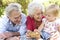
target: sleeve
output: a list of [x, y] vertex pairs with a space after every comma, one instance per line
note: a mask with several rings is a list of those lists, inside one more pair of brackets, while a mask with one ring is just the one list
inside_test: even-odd
[[5, 22], [1, 21], [0, 22], [0, 33], [6, 32], [6, 27]]
[[57, 25], [60, 26], [60, 19], [57, 19], [56, 22]]
[[20, 30], [18, 31], [22, 37], [23, 34], [24, 36], [26, 32], [26, 25], [24, 24], [25, 25], [21, 25]]
[[19, 35], [25, 35], [26, 31], [26, 17], [23, 13], [22, 17], [22, 21], [21, 19], [22, 23], [18, 32], [21, 34]]
[[60, 20], [59, 18], [58, 23], [60, 26]]
[[59, 32], [60, 32], [60, 19], [57, 19], [56, 22], [56, 27]]
[[42, 21], [44, 23], [46, 23], [46, 18], [43, 18]]

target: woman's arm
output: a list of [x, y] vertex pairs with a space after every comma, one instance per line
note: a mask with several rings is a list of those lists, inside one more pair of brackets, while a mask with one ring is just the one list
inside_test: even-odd
[[41, 31], [43, 29], [44, 25], [44, 23], [43, 23], [39, 26], [38, 30]]

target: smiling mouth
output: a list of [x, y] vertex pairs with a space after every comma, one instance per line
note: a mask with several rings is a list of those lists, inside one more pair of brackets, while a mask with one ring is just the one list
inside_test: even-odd
[[36, 19], [40, 19], [42, 18], [38, 18]]

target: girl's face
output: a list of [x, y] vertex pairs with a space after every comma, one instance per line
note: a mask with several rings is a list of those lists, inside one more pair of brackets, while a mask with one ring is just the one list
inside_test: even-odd
[[54, 14], [53, 13], [55, 12], [51, 11], [47, 11], [45, 15], [46, 19], [49, 21], [54, 21], [56, 18]]

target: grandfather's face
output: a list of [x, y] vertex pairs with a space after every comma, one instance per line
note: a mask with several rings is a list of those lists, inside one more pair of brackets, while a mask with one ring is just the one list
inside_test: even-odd
[[43, 15], [41, 10], [37, 8], [36, 10], [35, 8], [35, 12], [33, 16], [36, 21], [41, 21], [42, 17], [42, 15]]
[[11, 22], [15, 24], [19, 24], [21, 20], [21, 16], [20, 12], [19, 12], [15, 10], [14, 10], [10, 12], [10, 16], [8, 17], [11, 21]]

